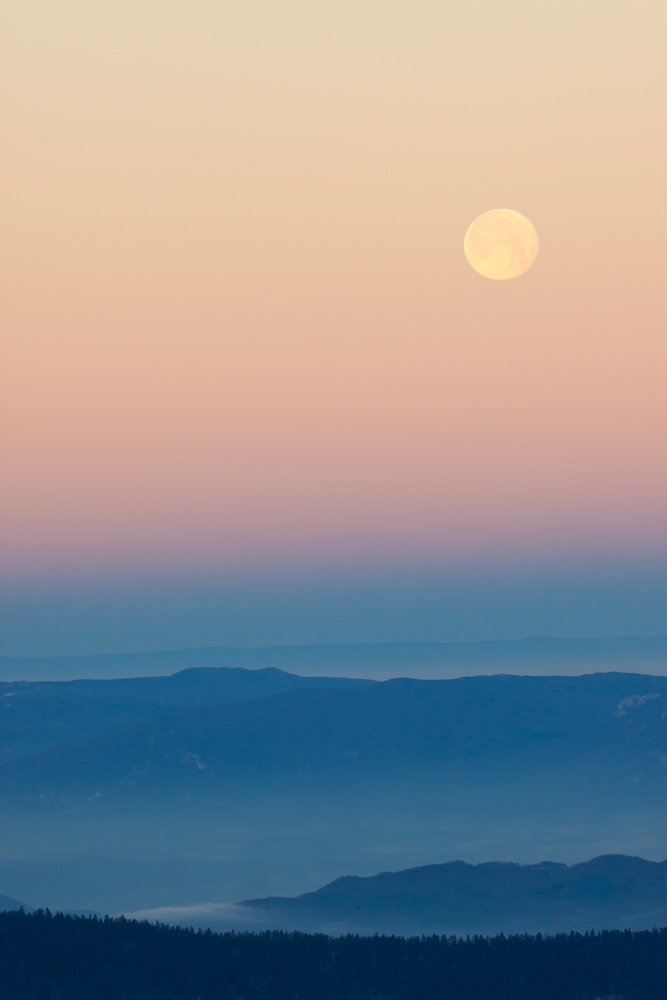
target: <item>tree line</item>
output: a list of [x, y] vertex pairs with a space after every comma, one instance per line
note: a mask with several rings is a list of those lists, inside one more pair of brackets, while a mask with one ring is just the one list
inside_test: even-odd
[[456, 938], [433, 936], [414, 938], [350, 935], [336, 938], [299, 932], [215, 933], [116, 918], [91, 918], [52, 914], [47, 910], [28, 914], [23, 911], [0, 913], [0, 1000], [664, 1000], [667, 995], [667, 928], [636, 932], [625, 931]]

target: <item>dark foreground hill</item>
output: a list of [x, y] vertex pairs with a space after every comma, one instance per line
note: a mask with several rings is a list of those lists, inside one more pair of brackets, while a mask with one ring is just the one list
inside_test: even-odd
[[578, 935], [452, 939], [443, 938], [331, 937], [274, 932], [256, 935], [216, 935], [122, 920], [87, 919], [40, 913], [0, 914], [0, 994], [4, 1000], [116, 1000], [282, 1000], [484, 1000], [613, 1000], [663, 1000], [667, 989], [667, 930]]
[[243, 905], [266, 927], [311, 931], [412, 934], [432, 933], [451, 934], [585, 930], [596, 928], [642, 929], [667, 924], [667, 861], [660, 863], [614, 854], [571, 866], [550, 862], [533, 865], [523, 865], [493, 862], [470, 866], [460, 861], [394, 872], [386, 872], [370, 878], [343, 877], [317, 891], [294, 898], [270, 898], [246, 901]]

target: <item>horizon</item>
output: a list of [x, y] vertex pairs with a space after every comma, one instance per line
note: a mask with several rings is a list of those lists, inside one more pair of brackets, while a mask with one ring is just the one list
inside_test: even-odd
[[653, 565], [608, 563], [558, 567], [558, 573], [540, 565], [498, 569], [491, 573], [471, 567], [445, 572], [394, 569], [384, 572], [270, 574], [228, 573], [224, 575], [102, 577], [0, 582], [0, 656], [73, 655], [161, 648], [170, 649], [217, 645], [230, 646], [307, 645], [320, 643], [427, 642], [467, 642], [517, 639], [539, 635], [572, 638], [664, 634], [667, 599], [667, 570], [654, 560]]
[[85, 653], [51, 656], [0, 656], [0, 682], [95, 680], [171, 676], [189, 670], [216, 668], [251, 670], [275, 669], [298, 676], [346, 677], [379, 681], [404, 678], [430, 680], [452, 680], [466, 677], [502, 675], [546, 677], [567, 676], [573, 677], [596, 673], [631, 673], [659, 676], [667, 674], [667, 635], [627, 636], [609, 637], [570, 637], [532, 636], [519, 639], [451, 642], [322, 643], [294, 645], [244, 646], [200, 646], [170, 649], [148, 649], [110, 653]]

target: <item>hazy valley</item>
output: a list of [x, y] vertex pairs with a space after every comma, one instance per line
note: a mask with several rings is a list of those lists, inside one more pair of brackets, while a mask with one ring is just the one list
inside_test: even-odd
[[[667, 856], [667, 767], [666, 678], [638, 673], [599, 673], [582, 676], [481, 675], [449, 680], [310, 678], [279, 671], [199, 667], [164, 677], [59, 682], [15, 682], [0, 686], [2, 718], [0, 890], [33, 906], [125, 912], [219, 904], [316, 892], [343, 876], [365, 876], [454, 862], [575, 863], [610, 854], [638, 855], [656, 862]], [[274, 919], [290, 921], [297, 909], [290, 902]], [[638, 912], [645, 913], [659, 904], [646, 897]], [[326, 924], [349, 918], [323, 916]], [[538, 905], [535, 919], [548, 920]], [[385, 926], [376, 912], [373, 927]]]

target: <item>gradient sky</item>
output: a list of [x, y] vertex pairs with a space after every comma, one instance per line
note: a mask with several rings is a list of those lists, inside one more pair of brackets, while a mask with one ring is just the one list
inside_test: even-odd
[[[87, 0], [21, 0], [0, 10], [3, 190], [0, 220], [0, 653], [89, 651], [197, 643], [445, 638], [667, 631], [666, 331], [667, 9], [659, 0], [462, 1], [130, 0], [92, 4]], [[541, 239], [534, 268], [513, 282], [491, 282], [471, 270], [461, 249], [471, 219], [492, 207], [512, 207], [531, 218]], [[520, 583], [512, 613], [500, 614], [509, 578]], [[184, 623], [178, 637], [170, 628], [177, 607]]]

